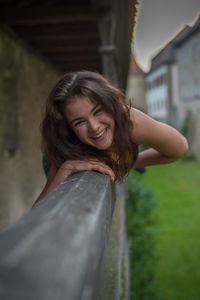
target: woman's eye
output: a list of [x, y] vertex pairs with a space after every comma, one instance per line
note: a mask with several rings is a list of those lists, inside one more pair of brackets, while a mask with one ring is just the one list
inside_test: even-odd
[[103, 111], [102, 108], [98, 108], [94, 113], [94, 115], [97, 115]]
[[77, 127], [83, 124], [84, 123], [83, 119], [82, 121], [79, 121], [73, 124], [75, 125], [73, 126]]

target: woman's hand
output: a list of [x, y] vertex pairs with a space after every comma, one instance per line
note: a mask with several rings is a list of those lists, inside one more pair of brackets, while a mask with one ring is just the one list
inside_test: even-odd
[[115, 178], [115, 175], [112, 169], [104, 163], [94, 159], [88, 159], [86, 160], [69, 160], [63, 163], [59, 169], [58, 171], [60, 172], [64, 172], [65, 175], [66, 173], [66, 177], [71, 175], [72, 174], [77, 173], [83, 171], [97, 171], [103, 174], [105, 174], [109, 175], [112, 181], [114, 182]]
[[51, 165], [50, 172], [48, 177], [47, 182], [43, 190], [33, 205], [33, 206], [39, 201], [43, 198], [59, 185], [62, 181], [72, 174], [77, 173], [83, 171], [97, 171], [103, 174], [105, 174], [109, 175], [113, 183], [115, 179], [115, 175], [112, 169], [104, 163], [99, 161], [96, 159], [89, 159], [85, 160], [69, 160], [64, 162], [58, 170], [52, 163]]

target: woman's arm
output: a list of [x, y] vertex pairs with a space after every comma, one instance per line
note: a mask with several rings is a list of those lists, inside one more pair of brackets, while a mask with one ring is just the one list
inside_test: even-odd
[[172, 127], [168, 125], [161, 122], [156, 121], [137, 109], [131, 108], [130, 114], [133, 125], [133, 130], [132, 135], [134, 140], [138, 145], [143, 144], [147, 145], [152, 148], [139, 153], [138, 159], [134, 165], [134, 169], [135, 168], [143, 167], [152, 165], [170, 163], [178, 159], [184, 155], [188, 150], [188, 145], [187, 141], [184, 136]]
[[57, 172], [57, 168], [52, 164], [51, 163], [50, 170], [47, 180], [47, 181], [42, 191], [34, 203], [32, 207], [43, 198], [48, 194], [54, 189], [54, 179]]
[[57, 169], [51, 162], [51, 165], [49, 175], [45, 186], [41, 193], [36, 200], [33, 205], [33, 206], [52, 191], [53, 190], [65, 179], [72, 174], [83, 171], [97, 171], [101, 173], [106, 174], [110, 176], [112, 181], [114, 181], [115, 177], [114, 173], [110, 167], [109, 167], [105, 164], [97, 160], [93, 159], [89, 159], [87, 160], [70, 160], [63, 163], [59, 169]]

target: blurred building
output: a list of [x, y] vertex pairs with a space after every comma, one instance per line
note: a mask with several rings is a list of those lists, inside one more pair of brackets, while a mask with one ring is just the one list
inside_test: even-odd
[[156, 119], [170, 124], [188, 136], [191, 154], [194, 154], [200, 161], [200, 144], [199, 140], [200, 132], [200, 14], [191, 26], [186, 25], [178, 32], [174, 38], [170, 40], [152, 60], [151, 68], [146, 77], [146, 87], [147, 85], [146, 96], [147, 106], [149, 115]]
[[133, 54], [131, 54], [130, 59], [130, 65], [126, 91], [127, 101], [131, 100], [133, 107], [137, 108], [145, 112], [147, 111], [145, 93], [145, 74], [143, 70], [140, 67], [136, 59]]
[[167, 121], [168, 113], [168, 105], [169, 93], [167, 77], [169, 72], [169, 67], [166, 63], [166, 65], [162, 65], [155, 69], [150, 71], [147, 76], [146, 79], [146, 93], [147, 111], [150, 116], [160, 121], [164, 121], [165, 122]]

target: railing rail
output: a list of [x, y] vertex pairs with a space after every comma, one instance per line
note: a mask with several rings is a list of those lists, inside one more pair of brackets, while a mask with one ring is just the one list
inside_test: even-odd
[[115, 199], [115, 192], [108, 176], [93, 172], [83, 172], [69, 177], [51, 193], [30, 210], [16, 223], [3, 232], [0, 236], [0, 299], [7, 300], [65, 300], [84, 300], [107, 299], [119, 299], [119, 296], [114, 298], [104, 297], [103, 286], [105, 286], [103, 275], [106, 272], [104, 266]]

